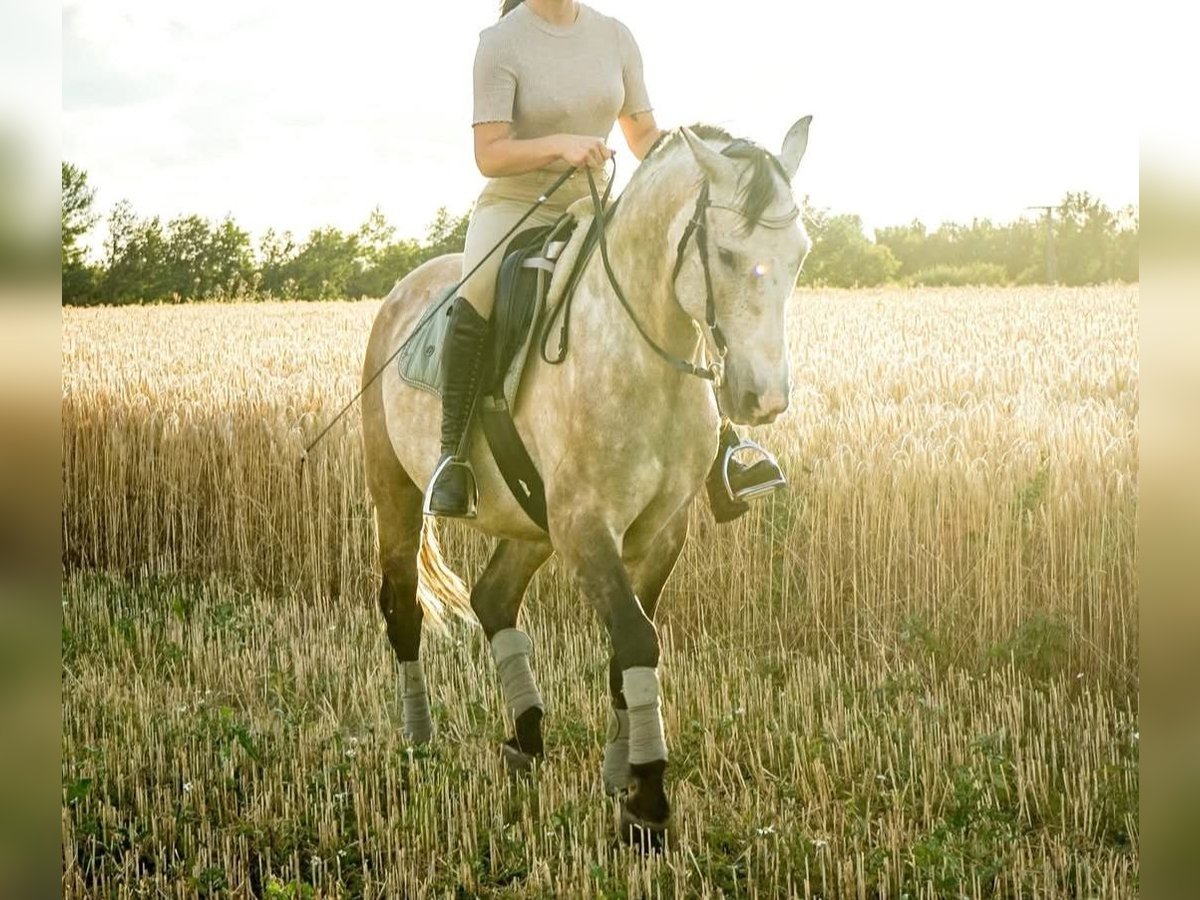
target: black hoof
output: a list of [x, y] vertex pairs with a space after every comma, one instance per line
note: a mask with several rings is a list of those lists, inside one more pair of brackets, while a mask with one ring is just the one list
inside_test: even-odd
[[637, 849], [644, 853], [655, 853], [663, 851], [666, 847], [668, 832], [668, 822], [653, 822], [645, 819], [630, 810], [626, 801], [621, 801], [618, 827], [618, 836], [621, 842]]
[[536, 755], [523, 752], [515, 745], [515, 741], [510, 741], [501, 745], [502, 756], [506, 770], [511, 776], [524, 776], [533, 772], [541, 760], [541, 755]]

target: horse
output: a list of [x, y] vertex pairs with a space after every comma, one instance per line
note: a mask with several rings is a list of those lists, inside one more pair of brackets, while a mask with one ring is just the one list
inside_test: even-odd
[[[533, 523], [510, 492], [477, 427], [468, 452], [477, 478], [478, 514], [467, 523], [499, 541], [469, 594], [441, 555], [433, 519], [422, 516], [422, 498], [439, 456], [440, 400], [407, 384], [388, 362], [436, 299], [463, 274], [460, 253], [427, 260], [397, 283], [376, 314], [365, 354], [362, 428], [368, 487], [373, 500], [382, 580], [378, 601], [400, 669], [404, 737], [415, 744], [432, 739], [428, 691], [419, 655], [423, 621], [448, 609], [479, 621], [491, 645], [515, 734], [502, 748], [510, 768], [521, 771], [543, 757], [543, 704], [528, 662], [533, 643], [516, 625], [525, 590], [538, 569], [556, 552], [602, 620], [611, 643], [609, 678], [612, 706], [602, 766], [605, 790], [620, 797], [618, 832], [625, 841], [660, 846], [671, 817], [664, 779], [667, 759], [658, 673], [659, 641], [654, 622], [657, 603], [687, 538], [689, 506], [714, 461], [720, 415], [740, 424], [768, 424], [787, 409], [791, 383], [784, 317], [810, 243], [790, 186], [808, 143], [810, 115], [791, 125], [778, 155], [711, 124], [672, 129], [642, 161], [607, 219], [604, 259], [589, 255], [574, 287], [570, 350], [558, 365], [531, 351], [513, 416], [544, 483], [549, 531]], [[585, 229], [582, 218], [561, 260], [576, 252]], [[548, 300], [568, 274], [560, 262]], [[637, 285], [636, 300], [627, 301], [620, 289]], [[713, 361], [707, 368], [683, 362], [699, 358]]]

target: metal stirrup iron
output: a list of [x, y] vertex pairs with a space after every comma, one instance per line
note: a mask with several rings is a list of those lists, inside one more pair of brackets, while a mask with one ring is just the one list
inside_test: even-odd
[[441, 464], [437, 466], [431, 476], [425, 492], [422, 507], [423, 516], [435, 516], [430, 507], [430, 501], [433, 493], [430, 488], [438, 479], [444, 470], [456, 467], [466, 468], [471, 488], [471, 492], [468, 498], [467, 513], [460, 518], [469, 519], [476, 518], [478, 513], [478, 488], [472, 467], [466, 458], [447, 457]]
[[[770, 492], [787, 484], [787, 480], [779, 467], [775, 456], [755, 441], [747, 438], [726, 450], [722, 460], [722, 480], [727, 494], [733, 501], [745, 501]], [[747, 469], [762, 461], [768, 461], [776, 471], [780, 472], [779, 476], [759, 483], [749, 485], [735, 492], [730, 481], [730, 465], [735, 455], [742, 451], [747, 451], [759, 457], [746, 466]]]

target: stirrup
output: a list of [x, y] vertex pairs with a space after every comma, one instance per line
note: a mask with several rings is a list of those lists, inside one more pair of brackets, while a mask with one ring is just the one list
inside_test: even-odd
[[[723, 483], [727, 495], [734, 501], [746, 501], [775, 490], [787, 484], [787, 480], [779, 467], [775, 456], [755, 441], [747, 438], [726, 450], [723, 457], [721, 470]], [[749, 451], [761, 458], [750, 463], [746, 468], [749, 468], [758, 462], [764, 461], [769, 462], [780, 475], [765, 481], [747, 486], [736, 492], [732, 488], [729, 475], [730, 464], [736, 454], [741, 451]]]
[[433, 516], [439, 516], [443, 515], [430, 510], [430, 502], [434, 487], [440, 475], [448, 468], [459, 467], [466, 469], [466, 473], [469, 480], [470, 490], [467, 500], [467, 508], [462, 516], [456, 516], [452, 518], [463, 518], [472, 519], [477, 517], [478, 507], [478, 488], [473, 469], [466, 459], [457, 459], [453, 457], [447, 457], [435, 469], [430, 478], [429, 484], [424, 494], [422, 510], [424, 515]]

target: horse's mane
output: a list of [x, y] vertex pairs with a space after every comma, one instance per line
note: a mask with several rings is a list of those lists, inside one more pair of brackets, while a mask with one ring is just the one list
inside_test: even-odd
[[[735, 159], [749, 160], [750, 166], [739, 181], [738, 206], [748, 232], [761, 222], [764, 211], [778, 195], [777, 174], [786, 186], [790, 181], [776, 155], [754, 142], [743, 138], [736, 139], [722, 127], [705, 123], [697, 123], [687, 127], [700, 139], [726, 142], [721, 153]], [[647, 167], [647, 163], [658, 163], [672, 153], [675, 148], [686, 143], [679, 128], [670, 130], [664, 138], [657, 143], [642, 161], [639, 171]]]

